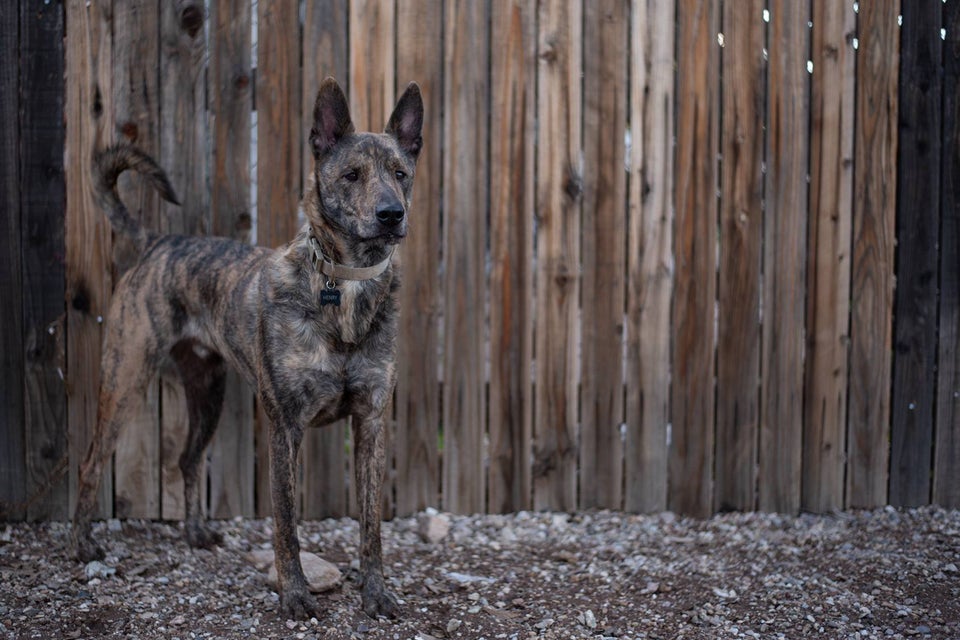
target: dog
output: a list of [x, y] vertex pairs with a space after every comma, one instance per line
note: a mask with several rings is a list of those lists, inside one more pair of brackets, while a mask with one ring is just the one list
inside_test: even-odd
[[90, 522], [105, 461], [114, 451], [120, 429], [134, 416], [148, 383], [161, 366], [172, 361], [184, 386], [189, 414], [188, 439], [179, 463], [184, 479], [186, 540], [192, 547], [209, 548], [223, 541], [200, 514], [199, 462], [217, 426], [223, 402], [226, 366], [234, 366], [253, 387], [269, 421], [270, 481], [275, 526], [274, 543], [282, 616], [305, 620], [319, 613], [300, 564], [294, 505], [297, 454], [305, 427], [320, 427], [348, 415], [353, 417], [361, 542], [362, 608], [368, 615], [394, 617], [399, 613], [397, 600], [384, 586], [381, 548], [381, 488], [385, 465], [384, 412], [394, 388], [399, 276], [394, 250], [407, 234], [414, 172], [422, 144], [423, 103], [418, 85], [411, 83], [397, 102], [383, 134], [355, 131], [344, 92], [331, 77], [318, 89], [309, 141], [315, 164], [300, 206], [307, 222], [292, 241], [275, 251], [224, 238], [160, 235], [143, 228], [122, 203], [115, 188], [118, 175], [129, 168], [143, 175], [166, 201], [178, 202], [165, 173], [145, 153], [125, 144], [96, 153], [93, 164], [94, 193], [115, 231], [132, 239], [140, 257], [117, 284], [106, 320], [97, 424], [79, 475], [79, 489], [71, 536], [76, 558], [87, 562], [105, 555], [92, 539]]

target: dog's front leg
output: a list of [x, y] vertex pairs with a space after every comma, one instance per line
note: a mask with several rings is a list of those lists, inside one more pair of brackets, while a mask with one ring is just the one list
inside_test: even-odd
[[302, 620], [317, 615], [316, 599], [310, 594], [300, 561], [294, 498], [296, 485], [295, 478], [297, 455], [302, 437], [302, 428], [292, 420], [272, 420], [270, 446], [271, 491], [274, 516], [274, 540], [275, 562], [277, 567], [281, 614], [288, 619]]
[[359, 491], [360, 525], [360, 560], [363, 583], [362, 592], [362, 608], [370, 617], [384, 616], [395, 618], [399, 612], [399, 607], [394, 596], [387, 591], [383, 579], [380, 525], [382, 502], [381, 496], [385, 465], [384, 423], [382, 415], [356, 420], [355, 437], [356, 459], [356, 480]]

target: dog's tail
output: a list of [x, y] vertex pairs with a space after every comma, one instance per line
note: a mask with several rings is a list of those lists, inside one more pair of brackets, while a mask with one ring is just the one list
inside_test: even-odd
[[143, 175], [146, 179], [159, 193], [163, 199], [174, 204], [180, 204], [174, 191], [164, 171], [145, 153], [136, 147], [126, 144], [118, 144], [94, 153], [92, 173], [95, 195], [98, 203], [107, 214], [113, 230], [132, 239], [139, 249], [146, 244], [147, 232], [138, 220], [134, 218], [119, 197], [116, 187], [118, 177], [125, 170], [132, 169]]

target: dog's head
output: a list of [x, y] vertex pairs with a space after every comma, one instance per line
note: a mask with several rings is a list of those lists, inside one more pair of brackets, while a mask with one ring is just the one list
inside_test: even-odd
[[383, 134], [355, 132], [345, 95], [335, 80], [328, 78], [319, 89], [314, 110], [314, 121], [309, 140], [315, 160], [314, 176], [320, 211], [305, 211], [313, 224], [327, 227], [345, 242], [362, 245], [355, 248], [364, 253], [375, 247], [398, 243], [407, 234], [407, 216], [410, 206], [415, 165], [422, 146], [423, 105], [418, 85], [411, 83], [398, 101]]

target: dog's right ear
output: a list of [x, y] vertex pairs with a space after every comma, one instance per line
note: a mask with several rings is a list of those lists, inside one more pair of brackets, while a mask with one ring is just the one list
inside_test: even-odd
[[352, 122], [346, 97], [338, 83], [332, 77], [328, 77], [321, 85], [317, 95], [314, 111], [314, 122], [310, 134], [310, 142], [314, 157], [318, 159], [327, 153], [346, 135], [354, 131], [354, 126]]

